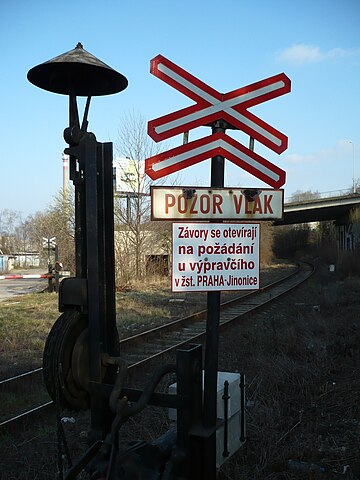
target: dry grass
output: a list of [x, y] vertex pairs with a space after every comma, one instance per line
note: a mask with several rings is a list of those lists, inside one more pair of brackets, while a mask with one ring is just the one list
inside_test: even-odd
[[[43, 293], [16, 296], [0, 303], [0, 379], [15, 373], [38, 367], [41, 363], [45, 340], [53, 324], [59, 316], [57, 294]], [[133, 334], [170, 321], [181, 316], [186, 315], [205, 307], [206, 299], [205, 294], [186, 294], [174, 296], [171, 291], [168, 278], [155, 277], [149, 280], [141, 282], [133, 282], [131, 289], [125, 292], [118, 292], [116, 296], [117, 324], [120, 338], [124, 338]], [[171, 302], [176, 298], [177, 302]]]
[[[234, 329], [224, 338], [221, 362], [221, 369], [236, 369], [246, 373], [248, 382], [247, 401], [248, 442], [242, 450], [223, 467], [220, 479], [249, 480], [311, 478], [358, 478], [360, 471], [357, 461], [358, 453], [360, 381], [358, 375], [360, 364], [360, 320], [359, 316], [360, 300], [360, 278], [342, 280], [335, 276], [322, 274], [322, 284], [317, 277], [288, 298], [286, 307], [278, 311], [273, 306], [265, 316], [254, 315], [249, 326]], [[326, 475], [305, 470], [312, 463], [326, 469]], [[290, 459], [306, 462], [297, 471], [287, 463]], [[346, 466], [349, 476], [339, 476], [337, 472], [342, 472]]]
[[[45, 292], [34, 294], [16, 296], [0, 303], [0, 378], [32, 368], [37, 368], [42, 362], [42, 356], [45, 339], [53, 324], [59, 316], [58, 307], [58, 296], [54, 293]], [[168, 277], [154, 277], [140, 281], [133, 281], [126, 291], [121, 291], [116, 294], [117, 324], [120, 338], [124, 338], [156, 326], [201, 310], [206, 309], [206, 292], [188, 292], [172, 294]], [[268, 275], [281, 277], [284, 273], [284, 264], [276, 264], [262, 272], [261, 280], [266, 280]], [[238, 292], [224, 292], [222, 296], [224, 301], [238, 294]]]
[[33, 294], [17, 296], [0, 303], [0, 378], [8, 376], [12, 371], [28, 369], [39, 366], [41, 362], [44, 341], [54, 321], [59, 315], [57, 305], [57, 294], [41, 293], [39, 294]]

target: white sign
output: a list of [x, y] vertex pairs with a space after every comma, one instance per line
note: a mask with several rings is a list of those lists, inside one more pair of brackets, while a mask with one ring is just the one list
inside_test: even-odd
[[47, 238], [43, 237], [42, 236], [43, 240], [43, 248], [55, 248], [56, 244], [56, 237]]
[[283, 211], [284, 191], [267, 188], [256, 189], [252, 188], [230, 188], [217, 189], [193, 187], [151, 187], [152, 215], [152, 220], [206, 220], [210, 219], [221, 220], [269, 220], [282, 219]]
[[259, 281], [259, 260], [260, 224], [235, 224], [173, 223], [172, 290], [173, 292], [189, 291], [251, 290], [260, 288]]
[[124, 158], [120, 157], [113, 160], [113, 168], [115, 171], [115, 191], [118, 193], [136, 193], [143, 192], [144, 186], [144, 178], [145, 174], [144, 169], [144, 162], [135, 160], [128, 158]]

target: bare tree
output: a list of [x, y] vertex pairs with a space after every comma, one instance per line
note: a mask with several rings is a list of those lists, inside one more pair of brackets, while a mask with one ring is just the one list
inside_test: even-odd
[[9, 209], [2, 209], [0, 212], [0, 249], [5, 252], [9, 253], [13, 253], [16, 248], [16, 230], [21, 223], [21, 212]]
[[118, 140], [115, 145], [116, 152], [123, 160], [117, 164], [118, 172], [122, 177], [115, 194], [115, 222], [116, 266], [118, 283], [126, 283], [133, 277], [139, 278], [146, 274], [146, 260], [151, 255], [162, 255], [168, 246], [164, 238], [169, 227], [162, 224], [156, 224], [150, 221], [151, 206], [150, 201], [150, 191], [151, 179], [145, 175], [145, 159], [158, 153], [161, 149], [150, 138], [147, 134], [145, 119], [138, 113], [132, 112], [124, 116], [118, 131]]
[[291, 196], [291, 202], [301, 202], [315, 199], [320, 198], [320, 193], [317, 191], [313, 192], [309, 190], [305, 191], [297, 190]]
[[[29, 216], [26, 220], [29, 242], [41, 252], [43, 252], [43, 238], [49, 238], [56, 237], [56, 242], [58, 246], [60, 260], [66, 269], [74, 271], [75, 254], [74, 249], [74, 199], [73, 190], [70, 189], [66, 196], [62, 190], [56, 194], [50, 206], [45, 211]], [[43, 260], [48, 259], [46, 250], [43, 254]]]
[[358, 179], [354, 179], [353, 184], [349, 190], [348, 189], [348, 194], [359, 193], [360, 193], [360, 178], [356, 178]]

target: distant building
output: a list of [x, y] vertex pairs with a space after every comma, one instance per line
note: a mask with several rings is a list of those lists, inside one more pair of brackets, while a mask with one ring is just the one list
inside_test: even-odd
[[13, 255], [14, 259], [14, 268], [35, 268], [40, 266], [40, 257], [39, 252], [35, 251], [31, 252], [20, 252], [16, 253]]
[[[137, 270], [140, 276], [149, 275], [168, 275], [170, 270], [171, 252], [171, 234], [169, 228], [153, 228], [144, 225], [140, 232], [131, 232], [126, 226], [115, 232], [115, 248], [118, 273], [122, 274], [127, 273], [133, 275]], [[136, 240], [136, 233], [141, 236], [141, 240]]]

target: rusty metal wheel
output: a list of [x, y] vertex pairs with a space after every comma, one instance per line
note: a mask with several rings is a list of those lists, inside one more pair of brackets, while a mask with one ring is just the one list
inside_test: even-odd
[[89, 354], [87, 336], [87, 317], [79, 312], [74, 310], [64, 312], [55, 322], [46, 340], [43, 357], [43, 372], [45, 384], [49, 394], [52, 399], [63, 408], [74, 410], [87, 410], [90, 405], [90, 399], [88, 390], [89, 368]]

